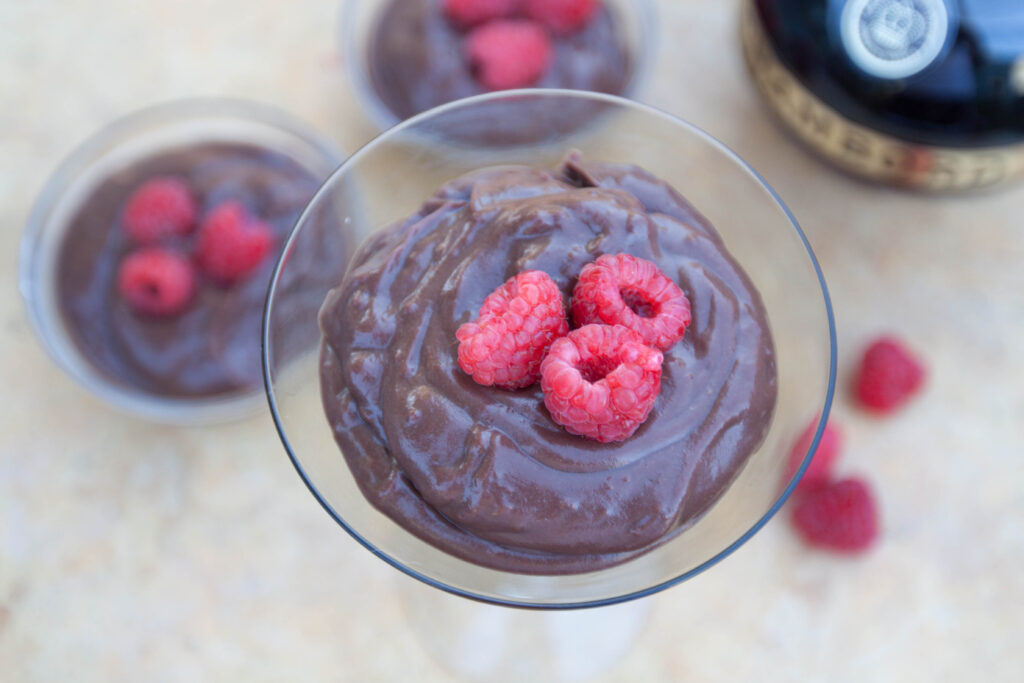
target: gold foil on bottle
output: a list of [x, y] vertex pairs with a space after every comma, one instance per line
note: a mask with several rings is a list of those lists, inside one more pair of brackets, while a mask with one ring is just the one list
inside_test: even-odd
[[796, 136], [815, 151], [846, 171], [878, 182], [916, 189], [939, 192], [969, 190], [994, 186], [1024, 174], [1024, 145], [985, 148], [961, 149], [913, 144], [879, 132], [846, 119], [813, 94], [782, 64], [764, 32], [752, 1], [744, 4], [741, 17], [741, 35], [745, 58], [758, 88], [772, 110]]

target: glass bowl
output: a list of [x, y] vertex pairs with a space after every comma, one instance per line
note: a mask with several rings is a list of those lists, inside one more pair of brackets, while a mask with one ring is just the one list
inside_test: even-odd
[[[568, 90], [527, 90], [485, 95], [448, 104], [408, 120], [378, 137], [343, 164], [320, 190], [298, 222], [286, 246], [269, 291], [264, 328], [264, 368], [269, 403], [283, 444], [301, 477], [327, 512], [364, 547], [401, 571], [447, 592], [495, 604], [534, 608], [570, 608], [600, 606], [649, 595], [702, 572], [742, 545], [776, 513], [788, 496], [816, 447], [832, 402], [836, 364], [834, 320], [823, 276], [804, 236], [791, 213], [764, 180], [734, 153], [699, 129], [658, 110], [620, 97]], [[481, 166], [520, 163], [553, 167], [569, 149], [579, 149], [587, 159], [637, 164], [676, 187], [717, 228], [731, 254], [742, 265], [763, 297], [776, 345], [779, 400], [765, 441], [747, 462], [737, 478], [703, 517], [676, 537], [644, 555], [616, 566], [587, 573], [549, 576], [525, 575], [498, 571], [460, 560], [418, 539], [370, 505], [363, 496], [334, 440], [320, 400], [318, 356], [313, 352], [281, 372], [269, 365], [286, 310], [277, 304], [277, 281], [288, 270], [288, 252], [302, 245], [311, 216], [323, 221], [325, 207], [330, 207], [337, 229], [351, 232], [354, 242], [412, 213], [444, 182]], [[529, 119], [533, 142], [490, 146], [465, 144], [459, 134], [466, 122], [477, 118], [501, 128]], [[543, 108], [556, 113], [584, 102], [599, 112], [582, 128], [566, 133], [553, 115], [531, 120], [525, 115]], [[785, 479], [790, 447], [809, 424], [817, 424], [817, 433], [796, 476]], [[345, 201], [351, 188], [358, 188], [359, 203]]]
[[[339, 28], [340, 51], [355, 95], [367, 115], [380, 131], [390, 128], [401, 120], [382, 99], [374, 86], [368, 63], [371, 41], [376, 34], [376, 28], [383, 11], [393, 0], [345, 0], [341, 5]], [[632, 61], [630, 77], [621, 96], [633, 98], [638, 97], [648, 74], [656, 48], [657, 32], [656, 12], [653, 0], [604, 0], [614, 16]]]
[[30, 320], [44, 348], [55, 362], [82, 386], [120, 411], [139, 417], [170, 424], [209, 424], [238, 418], [263, 408], [258, 382], [251, 392], [199, 398], [158, 396], [118, 382], [97, 369], [79, 349], [68, 330], [57, 303], [57, 271], [60, 248], [73, 215], [100, 182], [149, 154], [198, 143], [246, 143], [283, 153], [320, 179], [327, 177], [343, 158], [333, 144], [283, 111], [265, 105], [237, 100], [214, 98], [181, 100], [154, 106], [123, 117], [95, 133], [62, 162], [39, 194], [24, 230], [19, 257], [19, 284]]

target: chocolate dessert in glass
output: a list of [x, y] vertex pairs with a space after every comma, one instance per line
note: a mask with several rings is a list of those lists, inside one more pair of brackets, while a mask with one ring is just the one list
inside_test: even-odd
[[356, 95], [374, 123], [383, 130], [409, 117], [448, 102], [493, 91], [520, 88], [578, 89], [634, 97], [642, 84], [656, 40], [655, 11], [651, 0], [348, 0], [341, 6], [340, 47]]
[[[126, 412], [170, 423], [205, 423], [238, 416], [259, 407], [261, 378], [260, 339], [263, 306], [276, 255], [301, 211], [341, 157], [333, 146], [282, 112], [261, 105], [227, 100], [189, 100], [157, 106], [123, 118], [91, 137], [61, 165], [39, 197], [23, 238], [20, 283], [33, 322], [47, 350], [65, 371], [100, 397]], [[285, 302], [298, 315], [319, 309], [319, 287], [330, 281], [349, 250], [344, 233], [320, 227], [317, 242], [294, 256], [297, 271], [283, 284]], [[303, 349], [295, 330], [279, 350], [275, 363]]]
[[[566, 90], [529, 90], [479, 96], [437, 108], [394, 127], [351, 157], [317, 193], [286, 244], [269, 295], [263, 329], [268, 399], [285, 448], [310, 490], [333, 518], [365, 547], [400, 570], [444, 591], [499, 605], [558, 609], [606, 605], [652, 594], [701, 572], [740, 546], [776, 513], [803, 469], [780, 491], [792, 441], [815, 418], [822, 429], [831, 403], [835, 373], [834, 325], [824, 280], [799, 226], [776, 194], [740, 158], [706, 134], [663, 112], [615, 96]], [[323, 206], [360, 247], [321, 292], [321, 310], [301, 321], [280, 297], [277, 286], [292, 270], [289, 253], [303, 248], [311, 216], [323, 217]], [[271, 361], [289, 320], [309, 329], [314, 316], [320, 324], [310, 340], [321, 348], [281, 372]], [[569, 131], [556, 115], [536, 118], [531, 112], [569, 110], [583, 102], [597, 113]], [[469, 144], [462, 133], [467, 122], [492, 127], [501, 145]], [[530, 134], [509, 146], [506, 134], [528, 120]]]

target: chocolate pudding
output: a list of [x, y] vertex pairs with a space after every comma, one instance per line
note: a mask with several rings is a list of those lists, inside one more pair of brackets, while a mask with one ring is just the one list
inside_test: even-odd
[[[445, 16], [440, 0], [392, 0], [382, 11], [368, 49], [368, 68], [371, 84], [384, 104], [401, 120], [445, 103], [486, 92], [474, 76], [461, 48], [464, 33]], [[613, 13], [603, 5], [594, 17], [581, 30], [552, 37], [553, 59], [550, 67], [532, 87], [573, 89], [622, 94], [630, 81], [634, 64]]]
[[[98, 371], [115, 382], [152, 395], [177, 398], [210, 397], [255, 391], [262, 383], [261, 336], [263, 308], [277, 252], [322, 179], [291, 158], [269, 149], [237, 143], [204, 143], [158, 152], [104, 178], [79, 206], [70, 221], [59, 252], [57, 301], [68, 332], [82, 354]], [[199, 278], [197, 292], [186, 310], [172, 318], [157, 318], [140, 315], [131, 309], [117, 290], [118, 266], [135, 245], [120, 226], [126, 200], [141, 183], [158, 175], [183, 178], [196, 198], [201, 214], [225, 200], [236, 200], [272, 227], [275, 241], [270, 255], [245, 279], [229, 286]], [[336, 281], [336, 272], [345, 264], [346, 246], [339, 233], [322, 231], [320, 240], [304, 240], [290, 257], [309, 265], [288, 270], [282, 283], [281, 305], [308, 312], [320, 306], [323, 291]], [[189, 254], [195, 233], [168, 238], [168, 245]], [[283, 354], [299, 352], [299, 330], [283, 341]]]
[[[773, 342], [760, 296], [707, 220], [667, 184], [636, 166], [584, 162], [572, 155], [556, 170], [516, 166], [484, 168], [443, 185], [414, 215], [371, 236], [359, 249], [342, 283], [328, 295], [320, 314], [322, 398], [336, 440], [362, 492], [374, 506], [416, 536], [462, 559], [504, 571], [541, 574], [586, 572], [629, 560], [665, 542], [704, 514], [727, 488], [770, 429], [777, 393]], [[569, 434], [547, 414], [539, 385], [515, 392], [477, 385], [456, 363], [456, 329], [475, 316], [484, 298], [514, 274], [535, 269], [550, 274], [568, 303], [578, 273], [602, 254], [627, 253], [653, 262], [686, 293], [692, 308], [692, 322], [683, 339], [665, 352], [661, 391], [647, 420], [626, 442], [603, 444]]]

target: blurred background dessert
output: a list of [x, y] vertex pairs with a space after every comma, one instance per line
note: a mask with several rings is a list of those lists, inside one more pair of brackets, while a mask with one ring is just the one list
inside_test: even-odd
[[650, 0], [397, 0], [354, 0], [343, 3], [341, 18], [341, 46], [356, 93], [371, 118], [382, 128], [431, 108], [464, 97], [497, 90], [534, 87], [578, 89], [617, 94], [637, 94], [657, 40], [654, 6]]
[[[342, 159], [332, 144], [285, 114], [269, 107], [232, 100], [198, 99], [168, 103], [126, 116], [88, 138], [54, 173], [37, 200], [23, 238], [20, 285], [38, 334], [53, 359], [81, 384], [123, 410], [165, 422], [214, 422], [259, 407], [262, 388], [260, 345], [263, 305], [275, 261], [294, 223], [324, 178]], [[320, 238], [292, 257], [304, 265], [285, 285], [293, 309], [318, 309], [320, 282], [333, 280], [336, 262], [345, 262], [346, 241], [341, 232], [320, 230]], [[279, 362], [303, 349], [284, 344]]]

